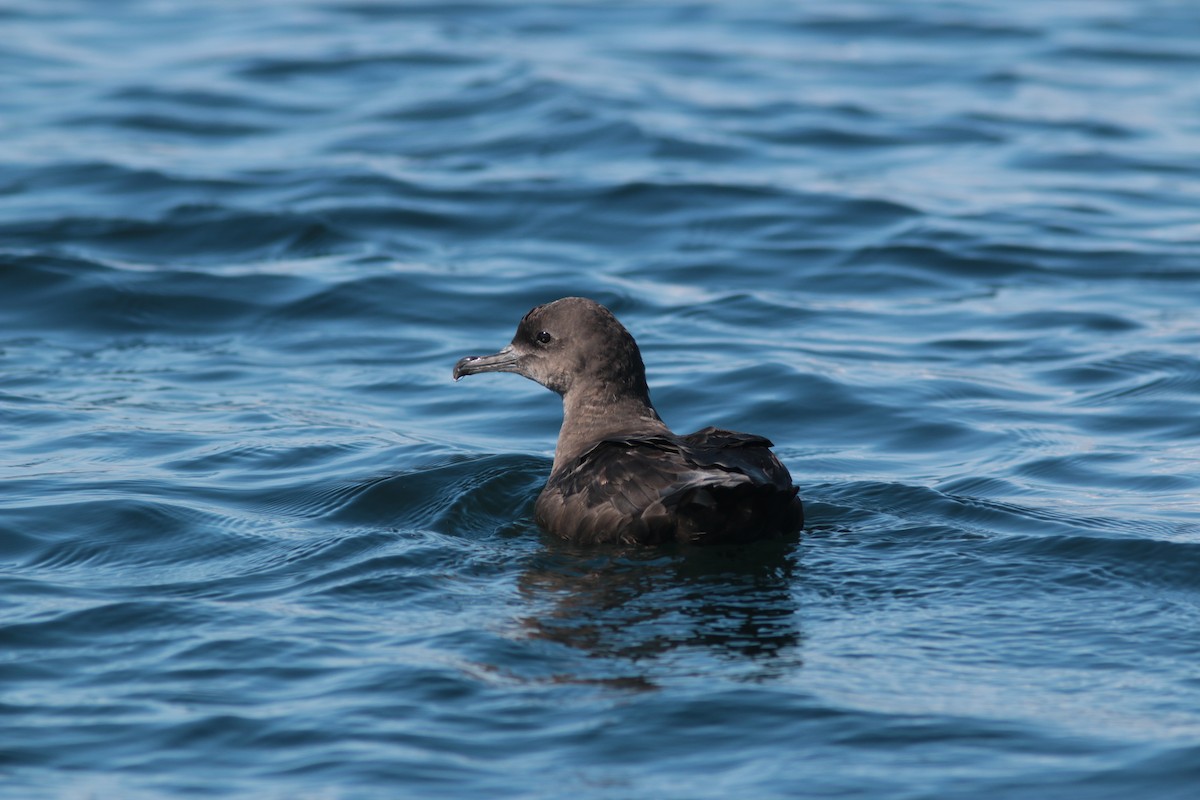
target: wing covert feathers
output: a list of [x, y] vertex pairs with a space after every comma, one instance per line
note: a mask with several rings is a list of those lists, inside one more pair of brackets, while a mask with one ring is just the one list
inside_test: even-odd
[[657, 436], [608, 439], [598, 442], [571, 463], [553, 474], [537, 502], [538, 522], [551, 532], [580, 543], [662, 543], [670, 540], [700, 544], [772, 538], [793, 533], [802, 525], [802, 508], [788, 471], [770, 450], [771, 442], [763, 437], [708, 427], [684, 437]]

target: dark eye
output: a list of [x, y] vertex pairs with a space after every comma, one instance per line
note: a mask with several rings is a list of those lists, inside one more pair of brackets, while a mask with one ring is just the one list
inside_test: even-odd
[[537, 333], [535, 337], [537, 342], [541, 344], [545, 344], [549, 343], [552, 339], [551, 335], [548, 331], [542, 330]]

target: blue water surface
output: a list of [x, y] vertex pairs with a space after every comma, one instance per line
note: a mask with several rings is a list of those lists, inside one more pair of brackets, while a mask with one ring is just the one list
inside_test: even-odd
[[[1200, 6], [1169, 0], [961, 0], [532, 2], [0, 0], [0, 665], [0, 796], [15, 798], [1032, 798], [1194, 798], [1200, 772]], [[588, 295], [610, 306], [641, 342], [658, 411], [681, 433], [711, 424], [770, 436], [801, 488], [809, 523], [799, 540], [735, 549], [577, 549], [538, 532], [531, 507], [549, 468], [561, 412], [555, 395], [512, 375], [449, 379], [456, 358], [499, 349], [530, 306], [565, 295]]]

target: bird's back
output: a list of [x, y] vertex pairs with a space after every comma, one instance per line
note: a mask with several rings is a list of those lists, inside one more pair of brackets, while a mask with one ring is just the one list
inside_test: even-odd
[[685, 436], [661, 435], [602, 439], [566, 465], [557, 465], [536, 504], [537, 521], [551, 533], [578, 543], [632, 543], [650, 544], [675, 541], [697, 544], [711, 544], [777, 537], [796, 532], [803, 523], [802, 506], [788, 471], [770, 450], [771, 442], [763, 437], [711, 428]]

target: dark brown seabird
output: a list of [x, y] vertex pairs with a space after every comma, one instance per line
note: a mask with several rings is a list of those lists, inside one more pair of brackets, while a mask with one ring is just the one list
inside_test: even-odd
[[550, 533], [579, 544], [655, 544], [673, 541], [696, 544], [741, 542], [796, 533], [803, 524], [802, 504], [787, 469], [770, 450], [772, 442], [763, 437], [709, 427], [682, 437], [671, 432], [651, 404], [643, 361], [635, 340], [607, 308], [587, 298], [571, 297], [536, 307], [522, 318], [512, 342], [497, 354], [462, 358], [454, 367], [453, 379], [480, 372], [512, 372], [533, 380], [562, 395], [564, 414], [551, 474], [535, 505], [536, 521]]

